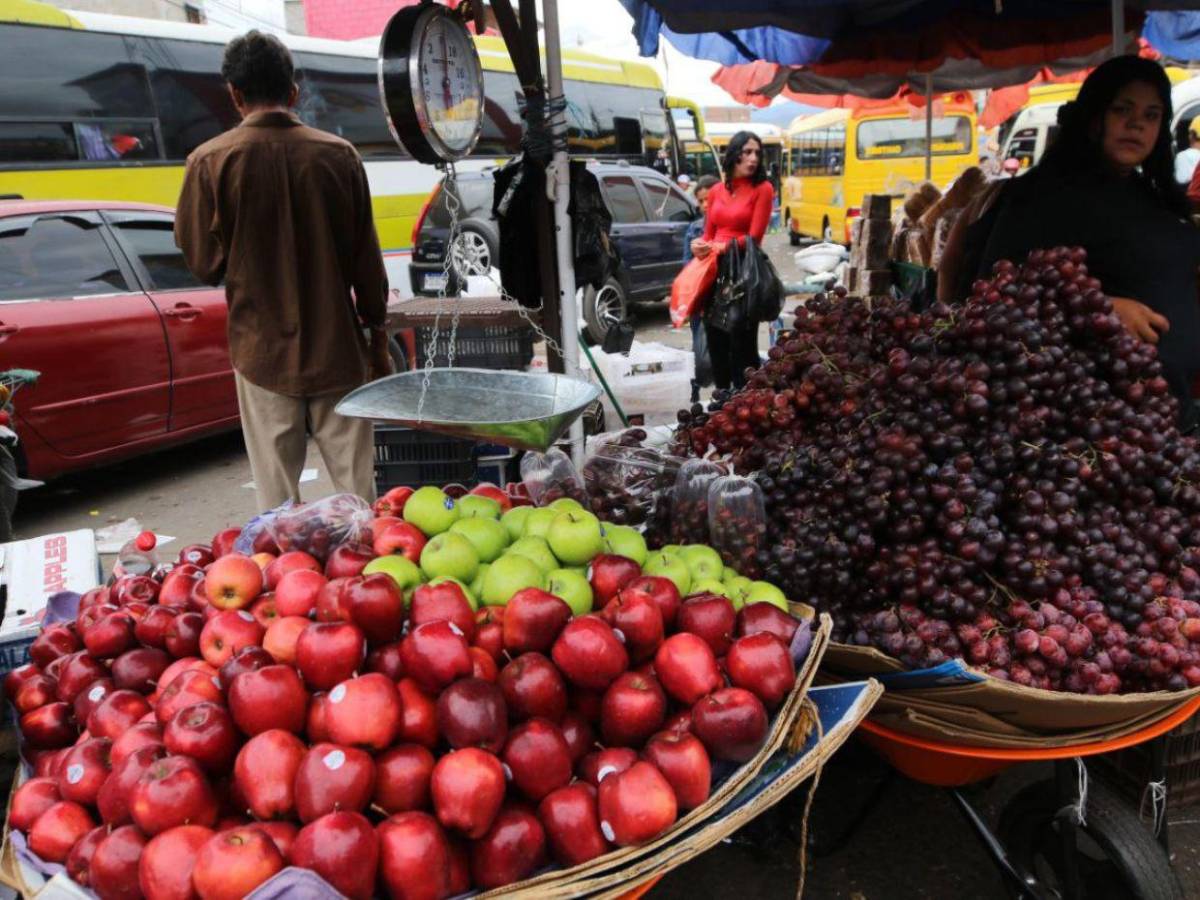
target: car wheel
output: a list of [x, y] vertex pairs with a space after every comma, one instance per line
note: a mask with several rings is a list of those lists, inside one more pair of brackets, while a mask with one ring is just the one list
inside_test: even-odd
[[464, 228], [456, 237], [451, 245], [451, 262], [456, 274], [464, 281], [469, 276], [488, 275], [496, 255], [486, 236], [474, 229]]
[[394, 370], [397, 373], [403, 372], [409, 370], [409, 364], [404, 346], [396, 337], [390, 336], [388, 342], [388, 351], [392, 361]]
[[602, 344], [605, 336], [611, 327], [627, 319], [629, 314], [629, 303], [622, 285], [614, 278], [609, 278], [598, 290], [589, 286], [585, 292], [583, 313], [589, 335], [596, 344]]

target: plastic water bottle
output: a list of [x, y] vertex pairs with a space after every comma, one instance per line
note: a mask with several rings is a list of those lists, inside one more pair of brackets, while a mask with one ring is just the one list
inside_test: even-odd
[[124, 545], [119, 552], [113, 571], [114, 578], [118, 578], [124, 575], [152, 575], [159, 563], [154, 551], [157, 540], [153, 531], [143, 531]]

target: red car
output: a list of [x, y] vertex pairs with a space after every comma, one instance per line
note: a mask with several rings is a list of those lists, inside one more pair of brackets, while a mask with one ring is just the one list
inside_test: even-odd
[[79, 201], [15, 201], [0, 201], [0, 369], [18, 367], [39, 370], [40, 380], [16, 396], [16, 429], [21, 439], [19, 466], [32, 478], [46, 479], [71, 471], [114, 461], [239, 426], [238, 410], [226, 334], [227, 308], [223, 289], [202, 285], [191, 275], [173, 239], [173, 210], [144, 204]]

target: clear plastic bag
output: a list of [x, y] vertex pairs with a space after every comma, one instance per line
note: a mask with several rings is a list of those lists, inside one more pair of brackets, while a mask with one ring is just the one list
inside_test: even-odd
[[729, 475], [716, 478], [709, 484], [708, 501], [709, 544], [719, 552], [725, 564], [734, 568], [739, 574], [754, 579], [762, 578], [763, 568], [759, 561], [759, 554], [765, 549], [766, 517], [764, 501], [761, 489], [757, 483], [743, 476]]
[[639, 445], [646, 433], [640, 429], [630, 429], [599, 445], [585, 463], [583, 473], [591, 510], [601, 519], [614, 524], [643, 527], [650, 545], [660, 544], [666, 536], [670, 519], [670, 496], [682, 460]]
[[544, 506], [564, 497], [571, 497], [587, 507], [587, 498], [583, 480], [569, 456], [557, 448], [552, 448], [545, 453], [528, 452], [521, 458], [520, 469], [521, 479], [530, 498], [536, 506]]
[[306, 551], [323, 562], [336, 546], [348, 543], [360, 543], [368, 540], [373, 513], [370, 505], [360, 497], [347, 493], [331, 495], [313, 502], [280, 509], [260, 517], [262, 527], [266, 528], [281, 552]]
[[711, 484], [715, 479], [728, 474], [725, 467], [713, 461], [701, 459], [688, 459], [680, 466], [672, 493], [671, 512], [670, 543], [679, 544], [694, 543], [697, 535], [706, 533], [708, 529], [708, 495]]

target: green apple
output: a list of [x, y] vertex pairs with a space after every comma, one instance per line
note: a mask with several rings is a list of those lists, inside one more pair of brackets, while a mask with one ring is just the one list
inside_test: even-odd
[[746, 605], [761, 602], [771, 603], [785, 612], [789, 612], [788, 600], [783, 591], [771, 583], [763, 581], [753, 581], [746, 593], [745, 601]]
[[645, 540], [641, 533], [631, 526], [606, 524], [603, 527], [606, 552], [626, 557], [635, 561], [639, 566], [644, 565], [649, 554]]
[[660, 550], [651, 555], [643, 567], [644, 574], [667, 578], [675, 584], [681, 596], [687, 596], [690, 592], [692, 578], [686, 563], [676, 555]]
[[712, 578], [706, 578], [694, 581], [691, 585], [690, 589], [690, 593], [694, 594], [703, 593], [708, 593], [729, 598], [728, 587], [722, 582]]
[[437, 535], [428, 541], [420, 554], [420, 565], [425, 574], [431, 578], [443, 575], [451, 576], [461, 581], [469, 583], [477, 575], [480, 558], [473, 544], [464, 535], [449, 532]]
[[514, 542], [507, 550], [504, 555], [521, 555], [535, 563], [545, 575], [562, 565], [551, 550], [548, 544], [542, 537], [526, 536]]
[[719, 554], [716, 550], [706, 545], [692, 544], [681, 548], [679, 555], [687, 565], [694, 579], [701, 580], [711, 579], [721, 581], [724, 570], [724, 565]]
[[501, 521], [507, 530], [511, 541], [515, 541], [524, 535], [524, 528], [529, 515], [533, 513], [535, 508], [530, 506], [518, 506], [511, 509], [502, 515]]
[[737, 576], [724, 582], [727, 590], [727, 595], [733, 603], [736, 610], [740, 610], [745, 604], [748, 593], [753, 583], [750, 579], [743, 576]]
[[570, 497], [562, 497], [549, 504], [547, 508], [555, 510], [559, 512], [575, 510], [582, 510], [584, 507], [576, 500]]
[[489, 518], [472, 517], [461, 519], [452, 526], [449, 533], [462, 535], [473, 544], [481, 562], [489, 563], [498, 558], [510, 542], [507, 529], [499, 521]]
[[573, 569], [563, 568], [550, 572], [547, 578], [546, 590], [564, 600], [576, 616], [583, 615], [592, 611], [594, 600], [592, 589], [585, 575]]
[[378, 557], [367, 564], [362, 571], [364, 575], [383, 573], [389, 575], [396, 583], [405, 595], [405, 602], [408, 603], [408, 593], [414, 588], [423, 583], [425, 579], [421, 569], [407, 558], [398, 554]]
[[484, 576], [479, 599], [487, 606], [505, 605], [514, 594], [528, 587], [545, 588], [545, 574], [535, 563], [525, 556], [511, 553], [501, 557], [489, 566]]
[[526, 519], [523, 536], [545, 538], [551, 524], [559, 513], [548, 507], [534, 509]]
[[552, 551], [558, 559], [569, 565], [583, 565], [604, 551], [604, 541], [599, 520], [594, 514], [580, 509], [561, 512], [554, 518], [547, 532], [547, 540]]
[[743, 577], [734, 569], [732, 567], [726, 566], [720, 579], [728, 585], [735, 579]]
[[674, 544], [668, 544], [661, 548], [659, 552], [666, 553], [671, 555], [678, 556], [683, 549], [682, 545]]
[[418, 528], [428, 537], [433, 537], [446, 531], [459, 519], [460, 511], [457, 503], [436, 486], [424, 486], [416, 490], [409, 498], [404, 507], [404, 519]]
[[469, 586], [459, 579], [449, 576], [439, 576], [430, 580], [429, 584], [434, 585], [446, 582], [450, 582], [455, 584], [462, 590], [473, 610], [477, 610], [479, 606], [476, 592]]
[[490, 567], [489, 563], [481, 563], [476, 578], [470, 583], [470, 589], [474, 596], [476, 603], [480, 602], [482, 595], [483, 584], [486, 574]]
[[461, 518], [471, 518], [476, 517], [496, 520], [500, 518], [502, 509], [498, 501], [486, 496], [469, 494], [459, 498], [458, 503]]

